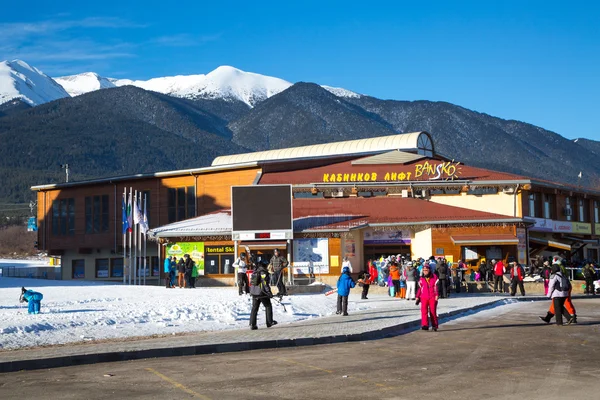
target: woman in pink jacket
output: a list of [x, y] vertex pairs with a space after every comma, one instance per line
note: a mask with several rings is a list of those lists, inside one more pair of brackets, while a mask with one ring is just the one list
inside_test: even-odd
[[421, 304], [421, 321], [422, 330], [429, 330], [428, 312], [431, 317], [431, 324], [435, 332], [438, 328], [437, 306], [439, 294], [438, 293], [437, 277], [431, 273], [430, 268], [426, 263], [422, 271], [423, 276], [420, 278], [416, 298], [416, 303], [417, 305]]

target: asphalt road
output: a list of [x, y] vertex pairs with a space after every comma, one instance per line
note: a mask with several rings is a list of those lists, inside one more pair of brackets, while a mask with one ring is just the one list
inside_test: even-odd
[[397, 337], [374, 341], [199, 356], [166, 358], [0, 374], [0, 399], [182, 399], [189, 398], [212, 399], [431, 399], [561, 399], [600, 399], [600, 299], [576, 300], [579, 324], [561, 327], [543, 324], [536, 316], [544, 315], [550, 302], [535, 302], [504, 306], [442, 323], [438, 332], [413, 331]]

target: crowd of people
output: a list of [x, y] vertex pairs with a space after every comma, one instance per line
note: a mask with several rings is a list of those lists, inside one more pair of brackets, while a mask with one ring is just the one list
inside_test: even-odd
[[196, 280], [198, 276], [198, 267], [195, 261], [191, 258], [189, 254], [185, 254], [178, 262], [176, 256], [166, 257], [164, 263], [164, 276], [166, 288], [196, 288]]

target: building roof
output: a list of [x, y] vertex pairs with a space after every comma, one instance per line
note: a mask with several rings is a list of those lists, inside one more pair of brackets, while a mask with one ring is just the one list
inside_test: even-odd
[[[356, 180], [356, 183], [406, 183], [418, 181], [432, 183], [448, 180], [443, 177], [437, 180], [433, 179], [437, 173], [437, 168], [440, 164], [456, 166], [456, 173], [453, 180], [464, 181], [470, 181], [481, 184], [492, 183], [502, 181], [507, 181], [523, 183], [530, 183], [530, 178], [514, 174], [499, 172], [434, 158], [423, 158], [402, 164], [359, 163], [360, 160], [336, 162], [323, 166], [310, 167], [288, 171], [265, 171], [260, 180], [260, 184], [280, 184], [307, 185], [323, 183], [331, 183], [340, 184], [340, 182], [331, 182], [331, 175], [344, 177], [344, 175], [354, 173], [364, 175], [368, 174], [372, 178], [374, 172], [378, 178], [365, 181]], [[397, 179], [387, 180], [386, 176], [389, 172], [398, 175]], [[416, 177], [417, 167], [421, 167], [421, 175]], [[342, 181], [341, 183], [353, 184], [353, 181]], [[401, 180], [400, 175], [407, 179]], [[326, 174], [328, 179], [323, 179]]]
[[[294, 232], [328, 231], [338, 232], [370, 226], [433, 225], [480, 223], [511, 223], [522, 222], [522, 219], [491, 213], [450, 206], [413, 198], [391, 197], [378, 197], [370, 198], [351, 197], [331, 199], [293, 199]], [[153, 237], [173, 237], [196, 236], [230, 235], [232, 230], [231, 209], [223, 209], [205, 215], [151, 229], [148, 234]]]
[[409, 133], [364, 139], [346, 141], [313, 145], [289, 148], [256, 152], [225, 156], [221, 156], [214, 159], [212, 166], [229, 165], [251, 162], [303, 159], [310, 158], [327, 157], [339, 155], [346, 155], [373, 154], [395, 150], [409, 150], [417, 152], [427, 150], [433, 155], [434, 151], [433, 142], [430, 135], [426, 132], [414, 132]]

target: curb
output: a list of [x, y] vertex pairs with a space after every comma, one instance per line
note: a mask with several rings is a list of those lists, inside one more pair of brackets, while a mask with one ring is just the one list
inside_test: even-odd
[[[177, 347], [148, 349], [123, 352], [116, 352], [85, 354], [38, 359], [0, 362], [0, 373], [14, 372], [18, 371], [55, 368], [100, 363], [137, 360], [142, 359], [187, 356], [255, 350], [283, 348], [340, 343], [373, 340], [397, 336], [420, 327], [420, 319], [418, 319], [381, 329], [354, 334], [329, 336], [247, 342], [197, 345]], [[439, 320], [449, 318], [462, 314], [488, 308], [492, 308], [504, 304], [509, 298], [518, 301], [534, 301], [545, 300], [545, 297], [532, 297], [526, 298], [509, 297], [499, 299], [494, 301], [469, 308], [454, 310], [438, 315]]]

